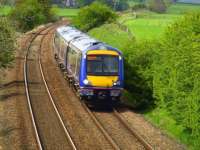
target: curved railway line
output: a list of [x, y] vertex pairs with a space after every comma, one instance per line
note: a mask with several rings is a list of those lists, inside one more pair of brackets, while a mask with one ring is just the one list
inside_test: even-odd
[[[52, 35], [53, 31], [58, 24], [56, 25], [49, 25], [43, 28], [38, 31], [25, 42], [27, 46], [28, 45], [24, 63], [24, 77], [26, 92], [27, 99], [32, 121], [39, 150], [46, 149], [78, 149], [66, 126], [60, 115], [51, 93], [48, 86], [43, 70], [44, 66], [41, 61], [41, 52], [44, 46], [42, 41], [48, 36]], [[99, 129], [105, 138], [109, 142], [113, 149], [119, 150], [120, 149], [143, 149], [152, 150], [154, 149], [138, 132], [131, 128], [125, 120], [115, 108], [112, 108], [111, 112], [100, 113], [89, 109], [86, 104], [82, 101], [81, 103], [84, 109], [88, 114], [95, 124]], [[122, 141], [123, 137], [117, 139], [123, 131], [123, 135], [127, 136], [128, 142], [126, 140]], [[107, 124], [110, 118], [111, 118], [113, 125]]]
[[[32, 121], [38, 146], [39, 150], [46, 149], [60, 149], [58, 148], [72, 149], [76, 150], [77, 149], [67, 129], [64, 124], [56, 107], [54, 103], [54, 101], [49, 90], [45, 79], [41, 62], [40, 54], [44, 38], [49, 35], [49, 34], [56, 26], [51, 25], [49, 26], [45, 28], [45, 27], [40, 30], [32, 37], [25, 42], [29, 42], [27, 49], [27, 53], [25, 57], [24, 66], [24, 77], [27, 99]], [[34, 54], [30, 59], [31, 48], [34, 47], [34, 43], [38, 37], [42, 35], [38, 49], [38, 54]], [[45, 105], [50, 107], [52, 111], [48, 111], [48, 109], [43, 106], [43, 109], [39, 109], [38, 105], [42, 107], [40, 101], [44, 102], [45, 99], [46, 101]], [[47, 117], [51, 117], [51, 120], [55, 121], [56, 119], [56, 122], [49, 122], [49, 118]], [[42, 91], [33, 90], [37, 87], [37, 88]], [[32, 72], [37, 72], [37, 75], [34, 73]], [[48, 112], [43, 112], [45, 111], [45, 108]], [[38, 75], [39, 71], [41, 75]], [[32, 76], [36, 76], [38, 78], [36, 78]], [[39, 94], [35, 93], [39, 91]], [[52, 103], [47, 105], [46, 103]], [[39, 79], [39, 84], [38, 82]], [[47, 114], [50, 113], [52, 114]]]

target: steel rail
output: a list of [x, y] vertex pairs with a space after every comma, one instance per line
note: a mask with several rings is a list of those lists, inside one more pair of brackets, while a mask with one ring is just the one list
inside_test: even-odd
[[[35, 121], [35, 118], [33, 113], [32, 106], [30, 100], [29, 90], [28, 86], [27, 73], [27, 61], [28, 53], [33, 42], [36, 38], [38, 35], [39, 34], [43, 31], [46, 30], [45, 27], [43, 28], [37, 32], [36, 33], [31, 39], [27, 48], [27, 52], [25, 56], [24, 63], [24, 77], [25, 89], [28, 105], [30, 114], [32, 122], [33, 128], [34, 128], [35, 136], [38, 146], [39, 150], [43, 150], [43, 149], [40, 138], [38, 132]], [[27, 44], [28, 40], [28, 38], [26, 42]]]
[[131, 133], [138, 139], [140, 143], [142, 143], [145, 148], [145, 149], [150, 150], [154, 150], [153, 146], [148, 142], [144, 139], [145, 138], [141, 136], [136, 130], [131, 127], [130, 126], [127, 122], [128, 121], [125, 121], [124, 117], [114, 108], [113, 107], [113, 112], [116, 117], [117, 119], [118, 117], [118, 119]]
[[[39, 62], [40, 72], [42, 76], [43, 82], [45, 86], [49, 97], [56, 113], [62, 126], [67, 137], [68, 138], [73, 149], [73, 150], [77, 150], [77, 146], [76, 148], [74, 141], [73, 143], [72, 137], [71, 137], [69, 132], [66, 127], [63, 120], [62, 119], [57, 107], [55, 104], [54, 100], [47, 84], [47, 82], [45, 78], [42, 65], [41, 60], [41, 54], [40, 52], [39, 58]], [[42, 44], [44, 39], [46, 35], [42, 38], [42, 39], [40, 47], [40, 50], [42, 50]]]
[[115, 150], [120, 150], [120, 148], [117, 144], [107, 132], [102, 125], [95, 116], [89, 109], [83, 101], [81, 103], [84, 108], [90, 116], [98, 128], [100, 129], [104, 136], [109, 142]]

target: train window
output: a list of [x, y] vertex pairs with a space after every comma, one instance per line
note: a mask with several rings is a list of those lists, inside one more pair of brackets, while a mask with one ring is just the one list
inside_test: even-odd
[[77, 78], [78, 77], [80, 72], [80, 68], [81, 58], [81, 54], [79, 52], [77, 55], [77, 60], [76, 73]]
[[119, 60], [118, 56], [102, 55], [88, 55], [87, 58], [87, 74], [90, 75], [118, 75], [118, 66]]
[[68, 54], [67, 57], [67, 67], [69, 71], [73, 74], [75, 73], [76, 64], [76, 60], [77, 54], [73, 49], [69, 48]]

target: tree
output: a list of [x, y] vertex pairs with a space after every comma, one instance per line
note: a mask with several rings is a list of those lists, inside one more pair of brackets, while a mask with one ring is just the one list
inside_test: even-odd
[[[127, 0], [97, 0], [99, 2], [105, 4], [114, 10], [120, 10], [118, 11], [123, 10], [129, 9], [128, 8], [128, 4]], [[80, 7], [88, 5], [94, 2], [95, 0], [78, 0], [77, 3], [78, 6]]]
[[0, 32], [1, 30], [0, 35], [0, 68], [4, 68], [8, 67], [14, 58], [14, 57], [13, 53], [14, 55], [15, 45], [15, 34], [14, 30], [8, 20], [4, 17], [0, 17]]
[[165, 12], [166, 11], [166, 7], [164, 1], [162, 0], [148, 0], [147, 3], [148, 8], [153, 11], [160, 13]]
[[[200, 145], [199, 141], [200, 139], [200, 115], [199, 117], [200, 109], [200, 52], [199, 54], [200, 46], [199, 40], [200, 38], [200, 13], [192, 13], [185, 16], [185, 17], [168, 28], [163, 41], [162, 41], [160, 46], [160, 51], [158, 51], [158, 56], [154, 61], [154, 95], [157, 100], [160, 107], [165, 107], [171, 114], [178, 123], [185, 127], [185, 132], [189, 133], [191, 137], [191, 142], [195, 142], [198, 148]], [[192, 140], [197, 139], [199, 140]]]
[[53, 20], [55, 15], [52, 13], [51, 8], [51, 7], [48, 0], [41, 0], [39, 3], [39, 0], [26, 0], [24, 1], [18, 1], [15, 8], [12, 11], [10, 15], [12, 20], [15, 20], [17, 25], [20, 29], [27, 30], [31, 29], [38, 25], [45, 23], [46, 23]]
[[104, 4], [98, 2], [94, 2], [89, 6], [84, 7], [79, 11], [78, 15], [73, 21], [75, 25], [76, 26], [82, 30], [87, 31], [95, 27], [97, 27], [107, 22], [111, 22], [115, 20], [117, 16], [109, 7]]

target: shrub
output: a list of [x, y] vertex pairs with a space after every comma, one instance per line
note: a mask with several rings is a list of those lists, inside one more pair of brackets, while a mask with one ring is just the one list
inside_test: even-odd
[[49, 21], [53, 21], [50, 19], [54, 18], [54, 14], [53, 16], [51, 9], [47, 8], [48, 6], [44, 5], [44, 3], [39, 3], [38, 0], [24, 0], [26, 1], [21, 1], [17, 3], [15, 8], [13, 10], [10, 15], [12, 19], [16, 21], [18, 27], [23, 30], [28, 30], [33, 28], [38, 25], [45, 23]]
[[164, 1], [162, 0], [148, 0], [147, 3], [147, 7], [152, 11], [159, 12], [157, 13], [162, 13], [166, 11], [166, 7]]
[[185, 128], [185, 132], [190, 134], [191, 138], [189, 139], [197, 139], [192, 141], [194, 145], [200, 146], [198, 140], [200, 140], [200, 115], [199, 117], [200, 109], [200, 51], [200, 41], [199, 43], [200, 35], [200, 13], [192, 13], [187, 15], [184, 19], [175, 23], [175, 24], [168, 28], [165, 35], [165, 39], [161, 43], [161, 48], [158, 54], [158, 56], [154, 63], [154, 95], [158, 101], [158, 106], [166, 108], [172, 115], [178, 124], [182, 124]]
[[87, 31], [95, 27], [97, 27], [107, 22], [111, 22], [115, 20], [117, 16], [116, 15], [110, 8], [105, 5], [98, 2], [94, 2], [89, 6], [84, 7], [79, 11], [78, 15], [73, 21], [75, 25], [76, 26], [82, 30]]
[[14, 58], [14, 55], [13, 55], [15, 47], [15, 34], [13, 29], [9, 21], [4, 17], [0, 17], [0, 32], [1, 30], [0, 35], [0, 68], [4, 68], [8, 67], [10, 63], [11, 63]]
[[140, 9], [142, 9], [146, 8], [146, 5], [142, 3], [137, 3], [139, 4], [136, 4], [133, 6], [131, 8], [132, 11]]
[[[129, 5], [128, 6], [128, 1], [126, 0], [117, 0], [119, 1], [111, 0], [97, 0], [99, 2], [104, 4], [108, 6], [114, 10], [116, 10], [120, 11], [128, 9]], [[77, 0], [77, 2], [79, 6], [80, 7], [84, 6], [89, 5], [95, 1], [95, 0]]]
[[154, 47], [155, 47], [153, 42], [142, 41], [138, 42], [133, 41], [132, 44], [127, 44], [129, 45], [124, 48], [125, 62], [125, 70], [129, 70], [125, 72], [125, 87], [131, 94], [134, 99], [134, 104], [136, 108], [143, 108], [143, 109], [153, 105], [154, 104], [153, 99], [153, 73], [152, 68], [154, 53]]

